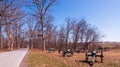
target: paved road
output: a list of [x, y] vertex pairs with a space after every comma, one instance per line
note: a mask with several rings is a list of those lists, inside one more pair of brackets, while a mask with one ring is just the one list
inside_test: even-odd
[[19, 67], [20, 64], [28, 50], [27, 48], [23, 48], [25, 49], [21, 49], [13, 51], [12, 51], [1, 53], [0, 54], [0, 67]]

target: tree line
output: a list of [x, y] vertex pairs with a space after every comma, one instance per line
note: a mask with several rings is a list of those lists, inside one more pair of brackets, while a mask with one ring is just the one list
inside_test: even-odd
[[[58, 2], [58, 0], [0, 0], [0, 49], [6, 49], [10, 50], [19, 48], [28, 47], [28, 45], [30, 49], [38, 49], [47, 50], [50, 48], [54, 48], [60, 51], [64, 49], [66, 49], [70, 48], [75, 50], [79, 48], [80, 49], [89, 49], [89, 44], [91, 44], [95, 47], [95, 43], [99, 41], [100, 35], [100, 34], [97, 28], [87, 23], [85, 19], [80, 19], [69, 17], [65, 18], [65, 25], [61, 27], [58, 30], [57, 26], [54, 25], [53, 20], [54, 22], [54, 18], [51, 14], [52, 10], [51, 12], [52, 7], [56, 5]], [[25, 10], [24, 7], [29, 8], [29, 11]], [[57, 25], [57, 22], [56, 23]]]

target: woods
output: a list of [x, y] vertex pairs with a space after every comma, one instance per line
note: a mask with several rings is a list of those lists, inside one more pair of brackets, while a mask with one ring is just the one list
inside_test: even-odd
[[22, 35], [23, 30], [22, 28], [25, 22], [24, 23], [22, 19], [26, 16], [25, 15], [22, 9], [21, 10], [21, 5], [18, 4], [17, 1], [11, 0], [10, 1], [6, 0], [2, 0], [0, 3], [0, 7], [1, 5], [0, 10], [0, 33], [1, 33], [0, 37], [1, 49], [5, 49], [12, 50], [14, 48], [20, 48], [20, 44], [22, 44], [21, 38], [23, 38]]
[[[69, 17], [65, 18], [65, 25], [59, 28], [54, 24], [58, 22], [52, 23], [54, 22], [54, 18], [51, 13], [54, 11], [51, 11], [52, 7], [54, 7], [58, 1], [59, 0], [34, 0], [22, 2], [22, 0], [1, 0], [0, 3], [0, 48], [2, 49], [6, 49], [10, 50], [19, 48], [28, 47], [28, 45], [30, 49], [37, 49], [44, 50], [48, 50], [51, 48], [53, 48], [60, 51], [66, 49], [70, 48], [75, 50], [80, 49], [90, 49], [89, 44], [95, 45], [94, 43], [99, 42], [99, 39], [101, 35], [96, 27], [91, 25], [92, 24], [87, 23], [87, 20], [83, 19], [84, 18], [80, 19]], [[24, 9], [27, 8], [29, 9], [29, 13], [27, 10]]]

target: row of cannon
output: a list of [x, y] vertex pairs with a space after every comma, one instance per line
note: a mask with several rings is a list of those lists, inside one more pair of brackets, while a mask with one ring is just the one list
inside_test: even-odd
[[[88, 62], [89, 57], [92, 57], [92, 60], [91, 65], [95, 65], [94, 64], [97, 60], [96, 61], [96, 57], [99, 57], [101, 60], [100, 61], [102, 64], [104, 56], [103, 51], [105, 50], [100, 49], [102, 50], [91, 50], [93, 51], [87, 50], [76, 50], [68, 49], [64, 49], [62, 52], [63, 57], [69, 57], [73, 56], [74, 53], [80, 53], [78, 54], [83, 53], [85, 54], [85, 61]], [[55, 51], [55, 49], [54, 48], [50, 48], [49, 51]]]
[[75, 50], [67, 49], [63, 51], [63, 57], [68, 57], [73, 56], [74, 53], [85, 53], [85, 59], [86, 57], [85, 61], [87, 62], [90, 56], [91, 58], [92, 56], [92, 64], [94, 64], [96, 60], [96, 57], [98, 57], [102, 60], [100, 60], [101, 64], [103, 61], [103, 56], [104, 58], [103, 51], [104, 50], [95, 50], [91, 51], [87, 50]]

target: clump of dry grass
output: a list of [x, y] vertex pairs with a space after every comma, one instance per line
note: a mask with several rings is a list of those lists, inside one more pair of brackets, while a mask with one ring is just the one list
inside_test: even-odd
[[[30, 61], [29, 60], [30, 64], [30, 67], [89, 67], [89, 64], [83, 61], [85, 61], [85, 54], [83, 53], [76, 53], [71, 57], [67, 57], [63, 58], [61, 53], [60, 55], [58, 52], [48, 53], [48, 51], [33, 50], [31, 50], [30, 53], [29, 57]], [[96, 60], [99, 61], [99, 62], [96, 62], [94, 65], [94, 67], [120, 67], [120, 51], [119, 49], [115, 50], [117, 49], [113, 50], [112, 50], [105, 52], [104, 53], [104, 58], [103, 63], [100, 63], [100, 60], [100, 58], [96, 58]], [[90, 62], [92, 58], [89, 58], [89, 60]]]

